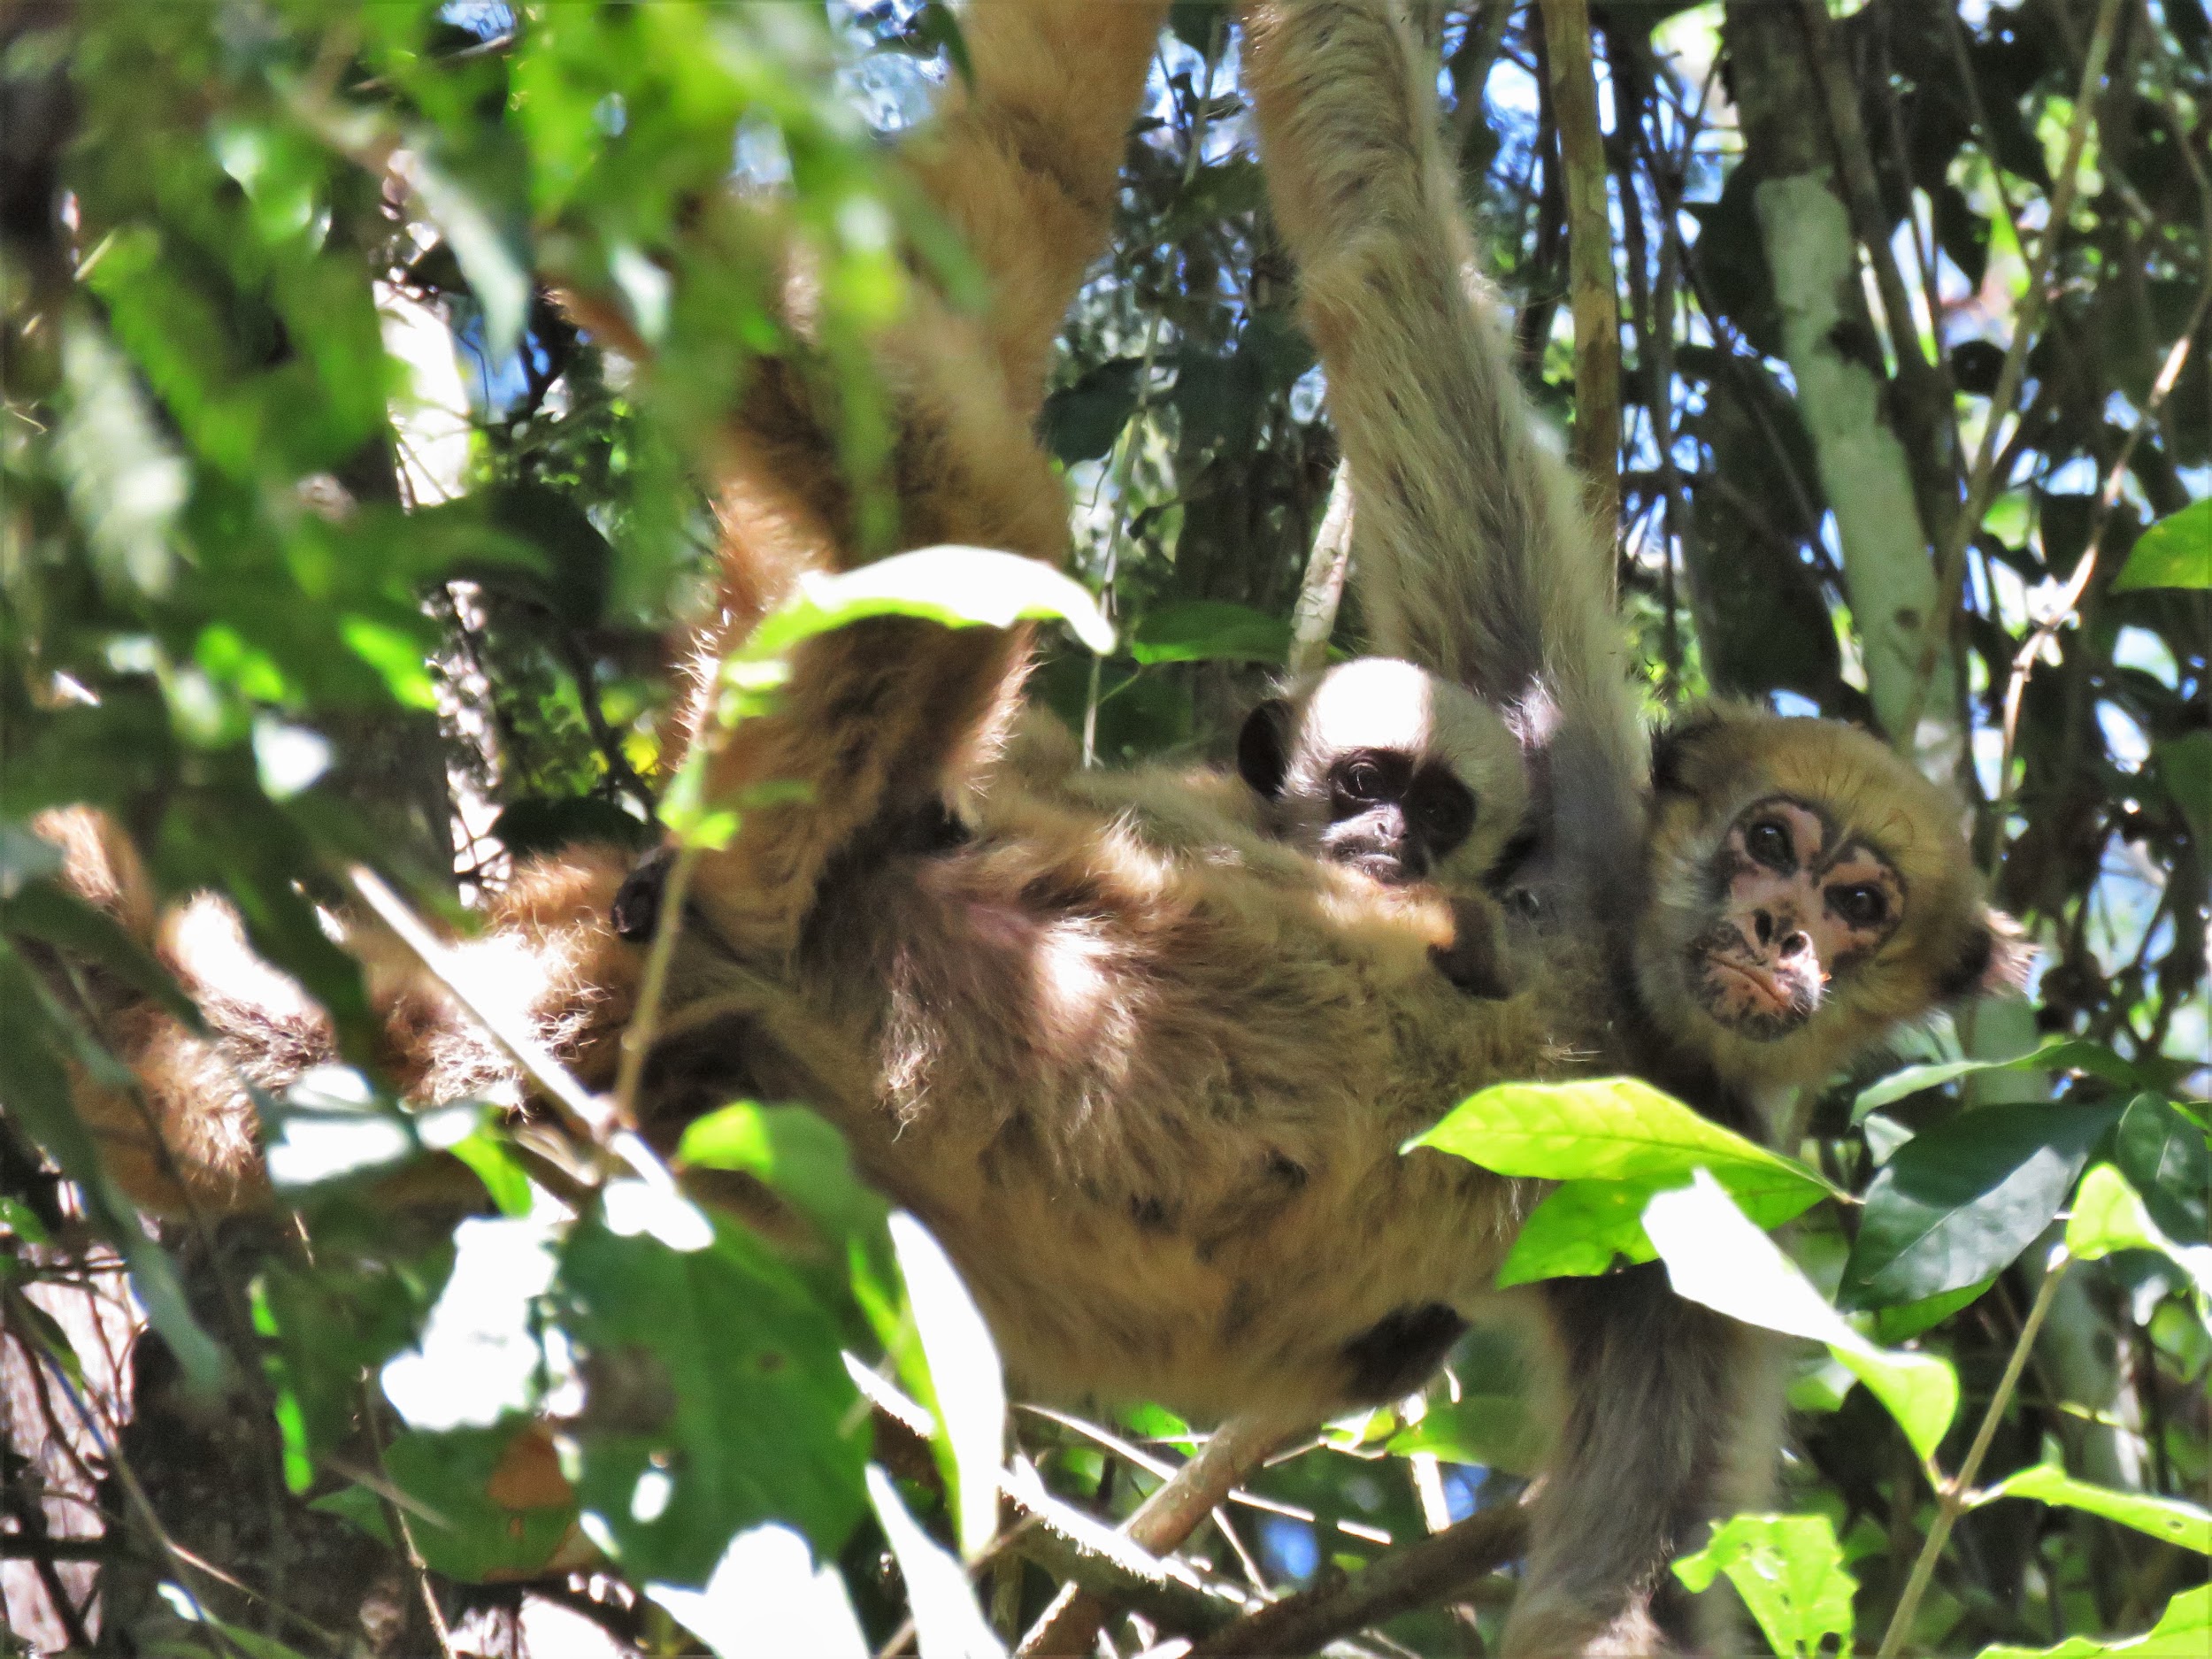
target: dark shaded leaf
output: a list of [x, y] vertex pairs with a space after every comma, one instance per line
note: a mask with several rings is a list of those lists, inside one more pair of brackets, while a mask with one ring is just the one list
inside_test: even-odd
[[2120, 1116], [2116, 1108], [2052, 1105], [1992, 1107], [1968, 1112], [1913, 1138], [1895, 1152], [1869, 1187], [1858, 1236], [1845, 1268], [1838, 1302], [1847, 1308], [1870, 1308], [1917, 1302], [1978, 1283], [2010, 1263], [2055, 1218], [2093, 1148]]

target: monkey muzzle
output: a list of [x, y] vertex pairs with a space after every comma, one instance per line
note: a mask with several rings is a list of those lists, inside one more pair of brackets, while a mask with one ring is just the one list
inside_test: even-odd
[[1748, 926], [1726, 918], [1690, 946], [1690, 982], [1700, 1003], [1714, 1019], [1747, 1037], [1763, 1041], [1778, 1039], [1801, 1027], [1819, 1008], [1826, 979], [1816, 951], [1802, 931], [1778, 929], [1770, 918], [1763, 943], [1755, 918]]
[[1387, 885], [1402, 885], [1426, 879], [1431, 864], [1426, 846], [1408, 824], [1404, 814], [1394, 806], [1373, 810], [1331, 825], [1321, 838], [1324, 856]]

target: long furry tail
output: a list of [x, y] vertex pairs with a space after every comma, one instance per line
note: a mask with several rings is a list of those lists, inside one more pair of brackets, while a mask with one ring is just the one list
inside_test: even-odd
[[1556, 786], [1572, 785], [1584, 815], [1600, 796], [1612, 835], [1626, 833], [1644, 765], [1620, 628], [1609, 598], [1609, 542], [1586, 512], [1572, 472], [1538, 437], [1541, 426], [1514, 375], [1492, 296], [1479, 278], [1422, 52], [1386, 0], [1271, 0], [1247, 11], [1247, 73], [1274, 213], [1300, 269], [1303, 316], [1327, 373], [1329, 405], [1354, 483], [1354, 575], [1378, 649], [1406, 657], [1467, 686], [1500, 710], [1524, 708], [1544, 737]]

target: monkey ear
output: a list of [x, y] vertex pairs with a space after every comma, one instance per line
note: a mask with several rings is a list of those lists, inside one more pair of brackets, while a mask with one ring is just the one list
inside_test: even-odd
[[1236, 752], [1239, 775], [1258, 794], [1270, 801], [1279, 796], [1285, 784], [1289, 758], [1289, 740], [1292, 710], [1287, 699], [1278, 697], [1264, 700], [1254, 709], [1240, 728]]
[[1668, 725], [1655, 734], [1652, 744], [1651, 777], [1654, 791], [1663, 794], [1694, 793], [1696, 787], [1687, 776], [1699, 745], [1719, 730], [1724, 722], [1719, 715], [1709, 711], [1694, 713]]
[[2016, 921], [2002, 912], [1993, 909], [1985, 910], [1954, 964], [1939, 983], [1939, 990], [1947, 1000], [1974, 995], [2020, 995], [2025, 992], [2037, 950]]

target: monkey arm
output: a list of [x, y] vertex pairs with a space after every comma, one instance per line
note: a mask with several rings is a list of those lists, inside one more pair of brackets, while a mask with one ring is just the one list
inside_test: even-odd
[[1553, 800], [1571, 804], [1552, 828], [1565, 863], [1584, 872], [1621, 867], [1636, 838], [1642, 749], [1610, 588], [1609, 542], [1584, 511], [1572, 474], [1539, 439], [1539, 422], [1516, 380], [1490, 296], [1475, 278], [1473, 254], [1420, 50], [1384, 0], [1273, 0], [1247, 11], [1247, 73], [1274, 213], [1300, 268], [1303, 317], [1327, 373], [1329, 407], [1355, 481], [1354, 571], [1377, 647], [1461, 682], [1501, 710], [1525, 705], [1523, 719], [1542, 736]]

